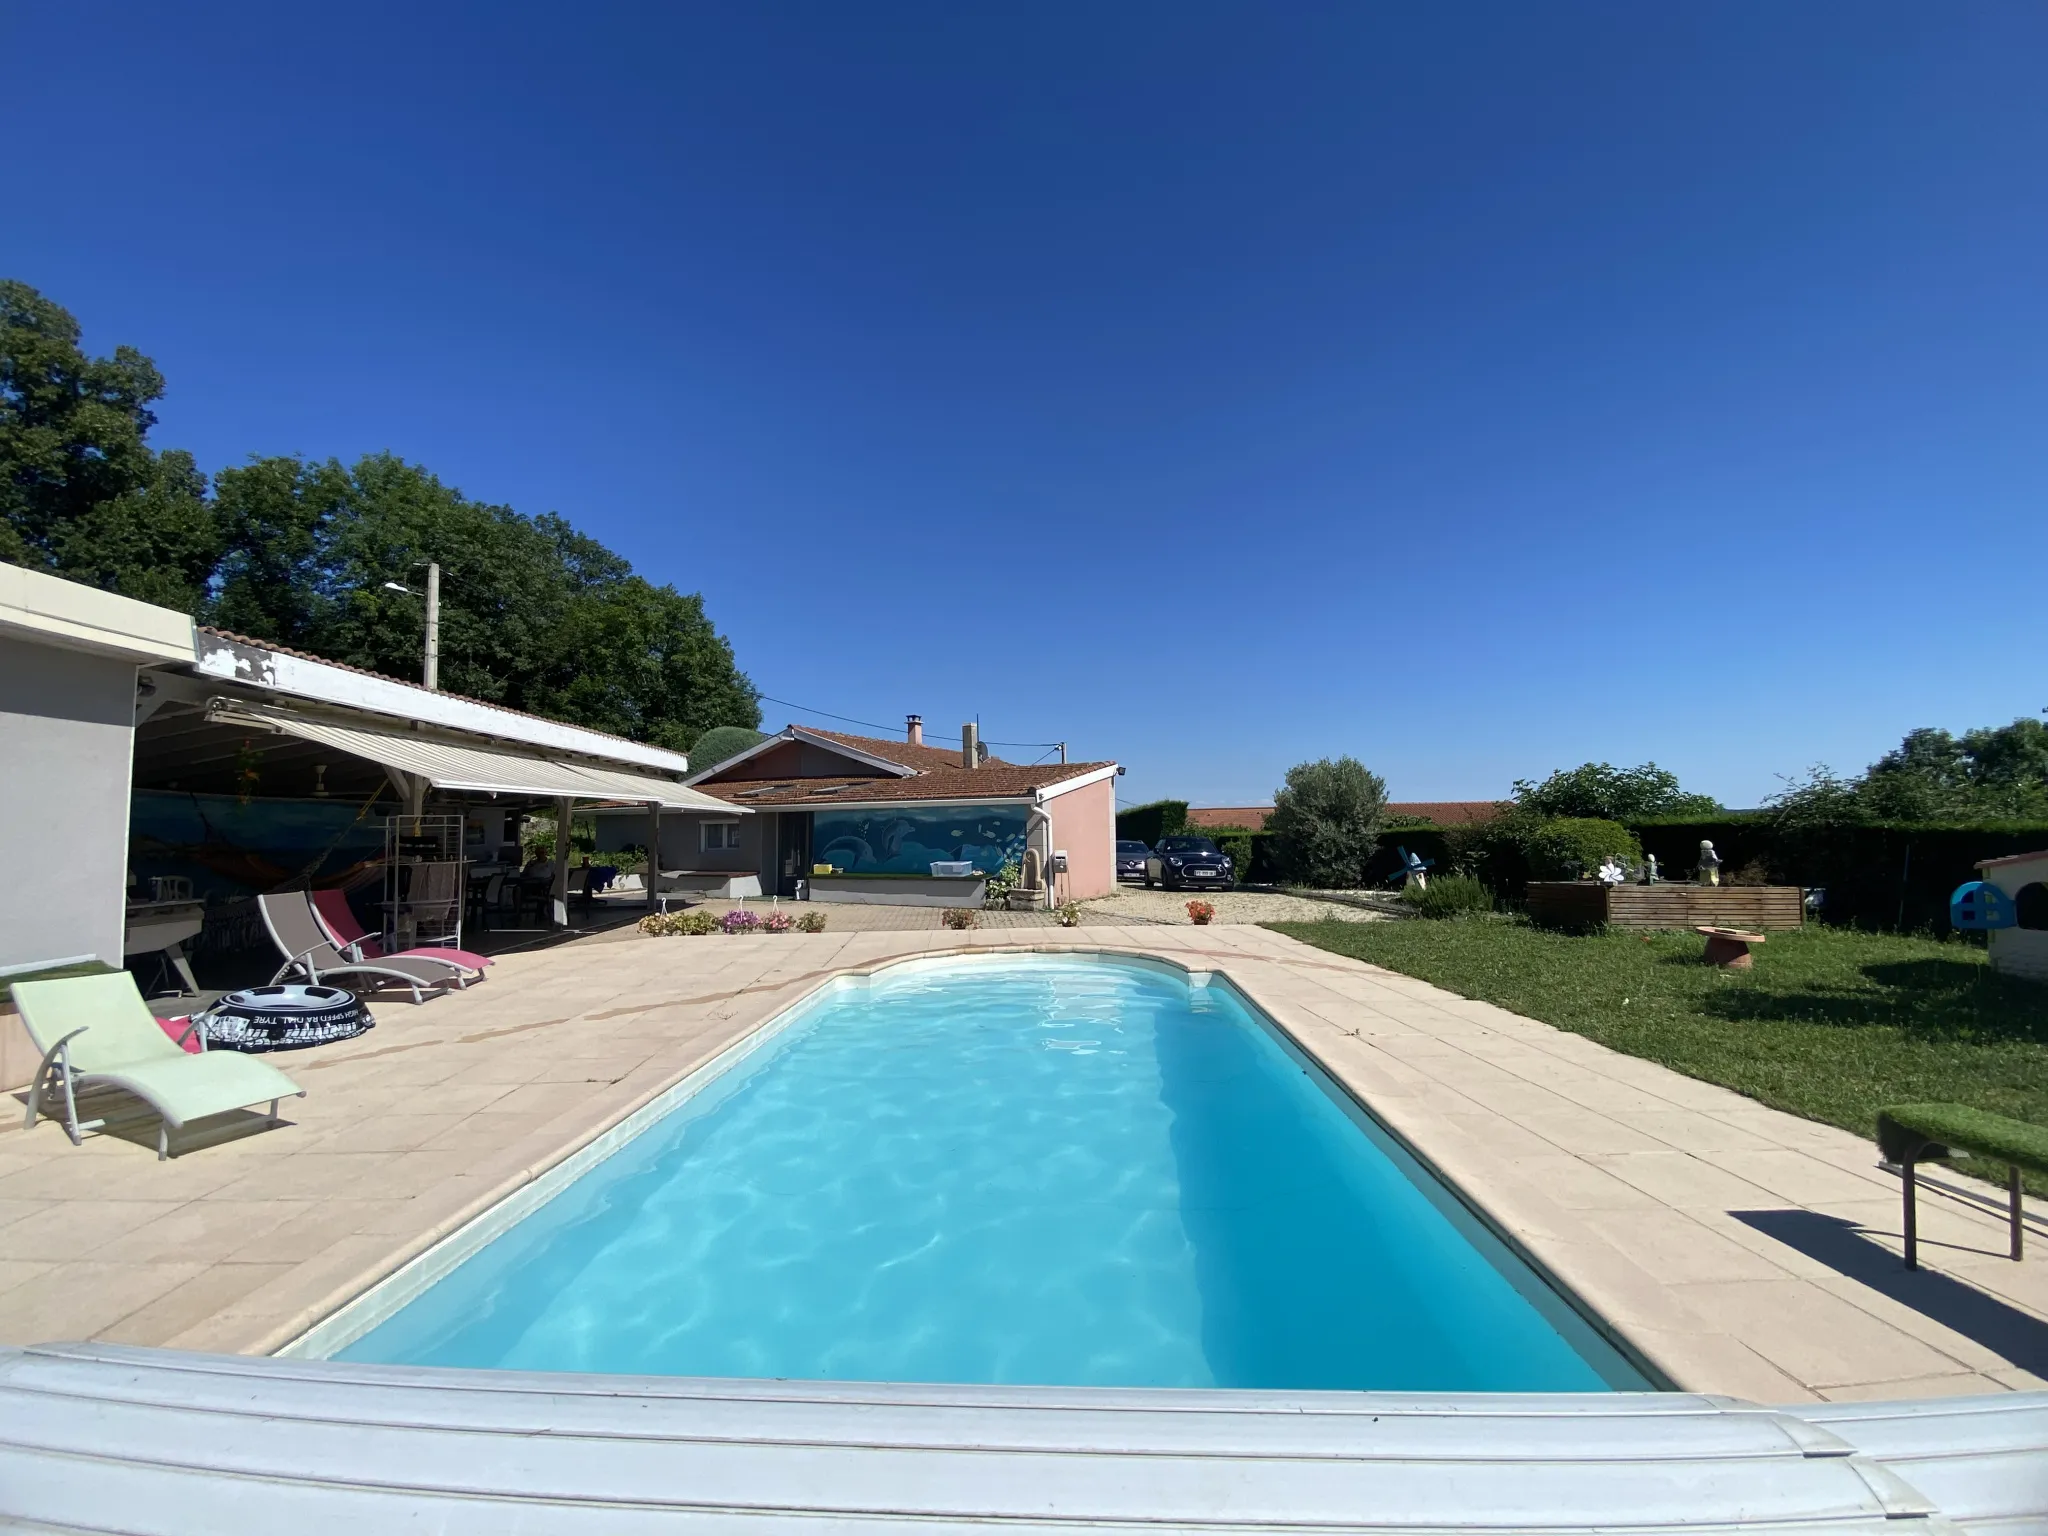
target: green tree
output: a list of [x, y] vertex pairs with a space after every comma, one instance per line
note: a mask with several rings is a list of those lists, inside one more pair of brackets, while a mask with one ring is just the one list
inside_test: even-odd
[[693, 770], [709, 768], [738, 754], [766, 739], [766, 735], [758, 730], [744, 727], [720, 725], [702, 732], [687, 750]]
[[100, 359], [82, 351], [80, 326], [72, 314], [25, 283], [0, 279], [0, 557], [148, 600], [196, 592], [202, 585], [216, 541], [206, 508], [204, 480], [185, 454], [159, 460], [144, 442], [165, 383], [151, 360], [126, 344]]
[[1281, 868], [1288, 880], [1318, 888], [1345, 888], [1359, 886], [1378, 843], [1377, 835], [1387, 798], [1384, 782], [1355, 759], [1347, 756], [1296, 765], [1289, 769], [1267, 823]]
[[207, 480], [186, 451], [170, 450], [156, 456], [142, 485], [94, 506], [61, 526], [51, 543], [56, 569], [64, 576], [133, 598], [189, 613], [198, 612], [207, 600], [209, 584], [223, 548], [223, 534], [214, 505], [209, 501]]
[[1517, 808], [1537, 816], [1629, 821], [1648, 817], [1713, 816], [1722, 809], [1712, 797], [1684, 792], [1676, 775], [1649, 762], [1632, 769], [1619, 769], [1610, 764], [1589, 762], [1572, 769], [1556, 771], [1539, 783], [1518, 779], [1514, 786]]
[[1896, 748], [1880, 757], [1860, 778], [1844, 779], [1819, 765], [1771, 801], [1781, 824], [1813, 827], [1874, 823], [1935, 823], [1979, 819], [2026, 818], [2048, 815], [2048, 725], [2024, 716], [2005, 726], [1975, 728], [1958, 737], [1943, 729], [1925, 728], [1910, 731]]

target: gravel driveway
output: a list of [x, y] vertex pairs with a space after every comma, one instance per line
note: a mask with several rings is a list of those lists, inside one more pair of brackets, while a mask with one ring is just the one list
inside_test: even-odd
[[1083, 903], [1084, 914], [1145, 922], [1189, 924], [1186, 903], [1200, 898], [1210, 901], [1216, 908], [1215, 922], [1252, 924], [1289, 921], [1381, 921], [1383, 914], [1300, 896], [1246, 891], [1200, 892], [1171, 892], [1127, 886], [1115, 895]]

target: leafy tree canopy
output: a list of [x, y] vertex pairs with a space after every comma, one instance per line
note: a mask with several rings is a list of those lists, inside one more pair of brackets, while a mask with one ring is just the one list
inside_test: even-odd
[[1290, 880], [1317, 888], [1347, 888], [1359, 885], [1377, 845], [1377, 836], [1386, 803], [1385, 782], [1355, 759], [1348, 756], [1300, 764], [1288, 770], [1284, 786], [1276, 793], [1274, 810], [1267, 820], [1281, 868]]
[[1908, 732], [1899, 747], [1877, 759], [1861, 778], [1843, 778], [1819, 764], [1772, 801], [1781, 820], [1806, 824], [1930, 823], [2048, 816], [2048, 724], [2024, 716], [2005, 726], [1971, 729], [1958, 738], [1946, 730], [1925, 728]]
[[702, 733], [688, 750], [692, 768], [702, 770], [737, 755], [767, 738], [764, 732], [737, 726], [717, 726]]
[[424, 469], [384, 453], [347, 465], [288, 457], [256, 458], [207, 478], [185, 452], [153, 453], [144, 442], [164, 383], [149, 359], [123, 346], [108, 360], [85, 357], [74, 317], [23, 283], [0, 282], [0, 557], [195, 615], [223, 628], [401, 678], [419, 676], [424, 616], [421, 597], [385, 590], [386, 581], [420, 589], [426, 561], [442, 565], [440, 682], [447, 690], [681, 750], [713, 726], [758, 726], [758, 697], [700, 600], [635, 575], [626, 561], [551, 512], [537, 517], [468, 499]]
[[1722, 809], [1712, 797], [1684, 792], [1676, 775], [1650, 762], [1628, 770], [1590, 761], [1574, 769], [1556, 771], [1539, 783], [1518, 779], [1514, 785], [1516, 809], [1532, 815], [1622, 822], [1650, 817], [1714, 815]]

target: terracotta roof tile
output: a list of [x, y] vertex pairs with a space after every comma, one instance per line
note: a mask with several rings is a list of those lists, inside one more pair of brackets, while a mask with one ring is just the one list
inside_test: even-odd
[[751, 806], [829, 805], [844, 803], [1021, 798], [1043, 788], [1115, 765], [1106, 761], [1021, 767], [989, 765], [975, 771], [959, 767], [936, 768], [904, 779], [878, 775], [808, 778], [785, 777], [756, 780], [726, 780], [699, 785], [700, 790], [736, 804]]
[[[920, 770], [953, 768], [963, 769], [960, 746], [942, 747], [925, 744], [912, 744], [902, 738], [876, 738], [828, 730], [812, 726], [801, 726], [803, 730], [812, 735], [849, 746], [874, 756]], [[1011, 766], [992, 756], [985, 760], [984, 767]]]
[[1480, 802], [1389, 802], [1385, 808], [1387, 815], [1425, 820], [1439, 826], [1469, 825], [1491, 820], [1502, 813], [1502, 802], [1484, 801]]

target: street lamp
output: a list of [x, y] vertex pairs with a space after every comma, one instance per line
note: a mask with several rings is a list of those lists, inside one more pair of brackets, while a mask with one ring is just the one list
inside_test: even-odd
[[[440, 567], [437, 562], [428, 561], [427, 570], [423, 676], [424, 686], [429, 690], [438, 690], [438, 639], [440, 588]], [[382, 584], [384, 589], [411, 595], [419, 595], [411, 588], [394, 580]]]

